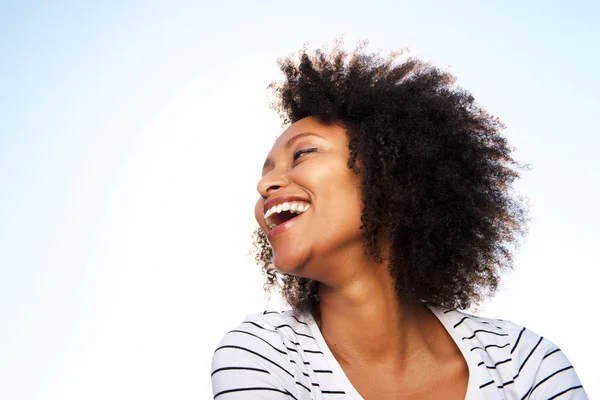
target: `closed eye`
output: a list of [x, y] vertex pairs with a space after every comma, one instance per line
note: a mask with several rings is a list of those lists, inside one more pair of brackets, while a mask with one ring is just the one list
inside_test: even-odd
[[303, 155], [309, 153], [314, 152], [318, 150], [317, 148], [305, 148], [307, 149], [302, 149], [298, 150], [293, 153], [293, 160], [295, 161], [301, 157]]

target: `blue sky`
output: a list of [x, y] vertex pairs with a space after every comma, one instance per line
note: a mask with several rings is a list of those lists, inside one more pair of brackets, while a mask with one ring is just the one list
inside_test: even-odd
[[112, 399], [207, 398], [210, 393], [210, 356], [219, 339], [247, 314], [279, 306], [277, 299], [263, 301], [260, 275], [247, 255], [260, 166], [275, 136], [281, 132], [280, 123], [268, 106], [267, 83], [280, 77], [274, 60], [298, 51], [306, 41], [316, 48], [344, 35], [347, 47], [368, 38], [371, 50], [411, 48], [409, 53], [450, 71], [478, 102], [507, 124], [506, 136], [516, 148], [515, 157], [533, 167], [516, 186], [531, 203], [531, 232], [517, 255], [515, 272], [509, 273], [498, 295], [478, 311], [483, 315], [508, 319], [527, 326], [559, 344], [571, 359], [590, 395], [600, 395], [592, 360], [600, 357], [595, 343], [600, 327], [592, 307], [596, 298], [600, 217], [597, 212], [599, 163], [596, 152], [600, 145], [598, 122], [600, 80], [596, 74], [600, 59], [600, 6], [593, 2], [444, 2], [302, 2], [143, 2], [0, 2], [0, 372], [0, 399]]

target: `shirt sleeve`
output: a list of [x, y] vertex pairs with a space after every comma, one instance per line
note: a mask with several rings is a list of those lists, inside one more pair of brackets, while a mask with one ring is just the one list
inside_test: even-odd
[[543, 339], [544, 343], [541, 350], [536, 372], [529, 390], [523, 398], [535, 400], [548, 400], [552, 399], [569, 400], [567, 399], [580, 400], [589, 399], [577, 375], [573, 366], [563, 352], [550, 341]]
[[247, 400], [251, 399], [268, 400], [298, 400], [295, 381], [291, 372], [287, 371], [287, 366], [282, 362], [283, 358], [271, 353], [260, 347], [252, 347], [253, 341], [242, 340], [229, 332], [221, 342], [213, 355], [211, 379], [214, 399], [223, 400]]

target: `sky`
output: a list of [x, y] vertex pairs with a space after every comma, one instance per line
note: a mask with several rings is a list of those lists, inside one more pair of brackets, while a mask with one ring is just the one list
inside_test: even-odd
[[600, 4], [592, 2], [371, 1], [367, 2], [329, 1], [280, 2], [126, 1], [78, 2], [0, 0], [0, 399], [211, 399], [210, 360], [219, 340], [248, 314], [270, 308], [285, 309], [276, 295], [264, 298], [261, 273], [250, 257], [257, 183], [265, 156], [283, 126], [269, 106], [268, 83], [282, 78], [275, 60], [297, 52], [306, 42], [313, 48], [331, 44], [342, 35], [348, 48], [367, 38], [373, 51], [410, 50], [410, 54], [455, 74], [458, 85], [472, 92], [477, 102], [508, 125], [504, 133], [515, 149], [514, 158], [532, 167], [515, 186], [528, 200], [532, 222], [516, 257], [514, 270], [506, 275], [497, 296], [471, 311], [524, 325], [559, 345], [574, 365], [590, 397], [600, 397], [597, 368], [600, 322], [594, 306], [599, 288], [597, 250], [600, 245], [598, 206], [599, 90]]

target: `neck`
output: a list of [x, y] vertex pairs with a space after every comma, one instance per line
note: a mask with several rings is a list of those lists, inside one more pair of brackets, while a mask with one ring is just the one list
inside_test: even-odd
[[320, 306], [320, 318], [318, 322], [322, 333], [332, 352], [341, 364], [371, 364], [375, 362], [391, 362], [405, 365], [407, 361], [428, 348], [428, 338], [424, 332], [432, 332], [426, 327], [432, 323], [431, 318], [436, 318], [422, 305], [410, 305], [401, 303], [386, 265], [378, 264], [360, 268], [361, 274], [356, 274], [343, 285], [327, 285], [321, 283], [319, 288]]

